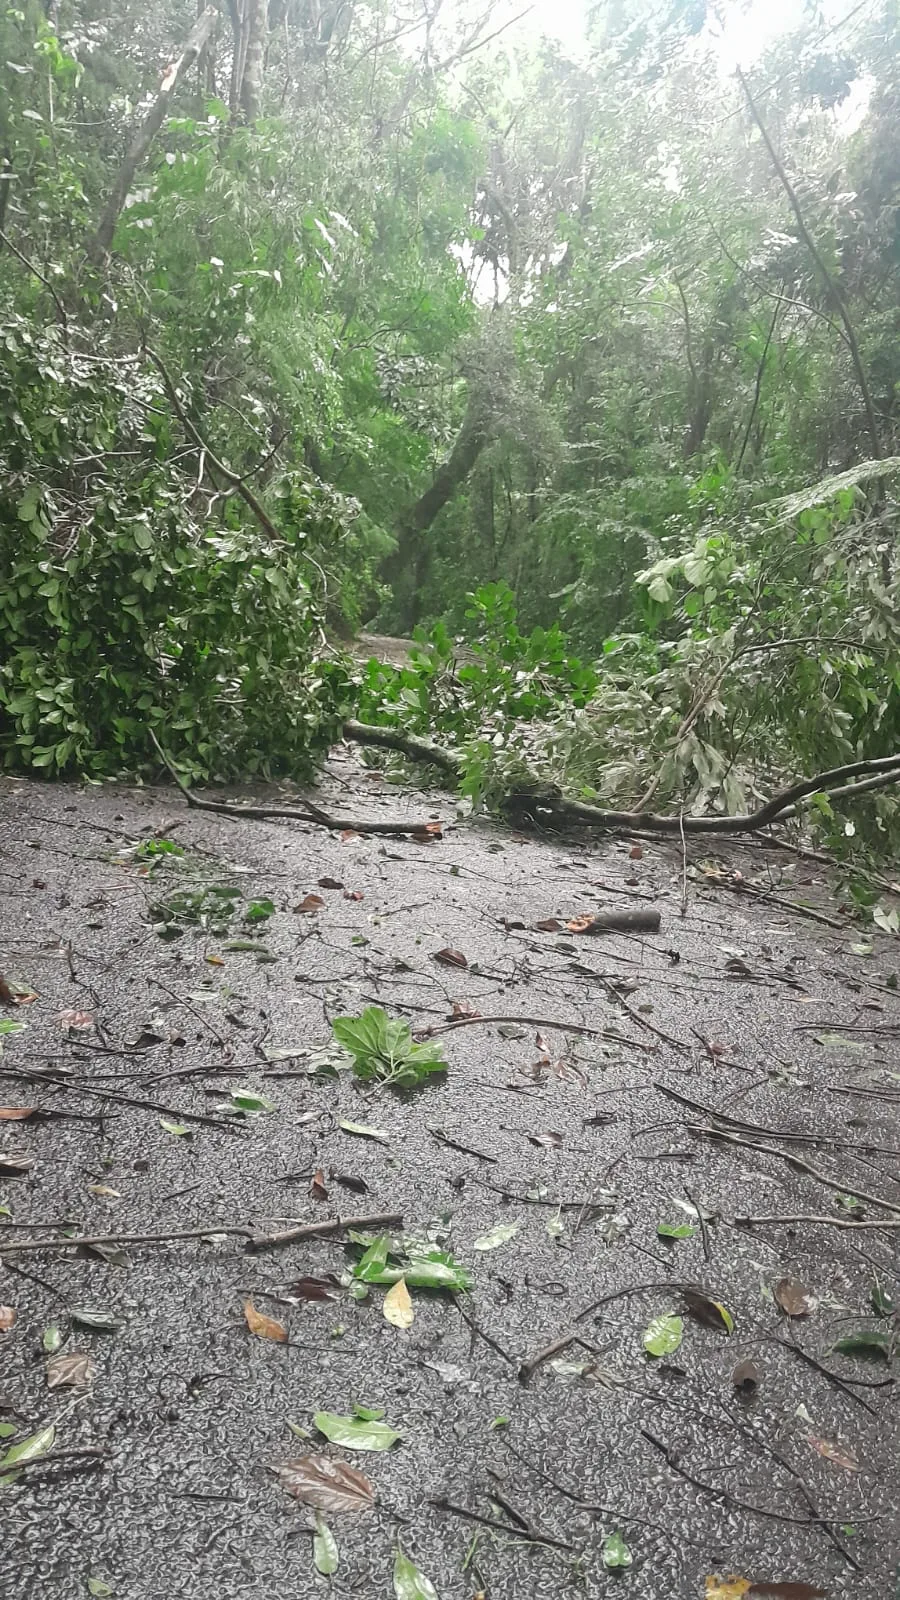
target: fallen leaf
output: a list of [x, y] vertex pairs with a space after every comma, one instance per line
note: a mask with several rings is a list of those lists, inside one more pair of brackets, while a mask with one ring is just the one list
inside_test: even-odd
[[467, 969], [469, 964], [467, 957], [461, 951], [446, 947], [434, 953], [433, 958], [437, 963], [459, 969]]
[[639, 860], [643, 858], [643, 850], [641, 845], [635, 843], [629, 851], [629, 858], [633, 860]]
[[0, 1107], [0, 1121], [25, 1121], [35, 1114], [36, 1108], [30, 1107]]
[[73, 1324], [84, 1327], [92, 1331], [115, 1333], [120, 1328], [121, 1320], [113, 1313], [101, 1308], [79, 1307], [70, 1309], [70, 1318]]
[[707, 1295], [705, 1291], [695, 1286], [688, 1286], [683, 1291], [686, 1308], [695, 1319], [705, 1326], [731, 1334], [734, 1328], [733, 1317], [725, 1305]]
[[331, 1443], [353, 1450], [382, 1452], [391, 1448], [401, 1436], [399, 1432], [381, 1421], [358, 1416], [346, 1417], [327, 1412], [317, 1412], [313, 1418], [314, 1425]]
[[14, 1465], [40, 1459], [52, 1449], [56, 1436], [54, 1424], [50, 1424], [42, 1430], [27, 1437], [11, 1447], [0, 1459], [0, 1471], [4, 1471]]
[[359, 890], [349, 891], [345, 890], [343, 896], [345, 900], [353, 902], [361, 902], [365, 899], [364, 892]]
[[313, 1558], [316, 1569], [321, 1575], [330, 1576], [337, 1570], [339, 1559], [338, 1545], [334, 1535], [324, 1520], [320, 1511], [316, 1511], [315, 1530], [313, 1538]]
[[250, 1331], [261, 1338], [280, 1343], [288, 1343], [288, 1334], [286, 1328], [279, 1322], [258, 1311], [249, 1298], [244, 1304], [245, 1320]]
[[330, 876], [325, 876], [318, 880], [318, 887], [333, 890], [344, 890], [344, 885], [342, 881]]
[[436, 1590], [430, 1580], [405, 1554], [399, 1546], [395, 1555], [393, 1571], [393, 1583], [395, 1600], [439, 1600]]
[[205, 956], [205, 961], [209, 964], [216, 967], [225, 967], [225, 962], [221, 956], [214, 954], [209, 954]]
[[400, 1278], [388, 1291], [384, 1299], [382, 1308], [385, 1319], [394, 1326], [401, 1329], [407, 1329], [412, 1325], [415, 1313], [412, 1301], [405, 1279]]
[[663, 1238], [675, 1240], [688, 1239], [694, 1237], [697, 1230], [692, 1224], [673, 1224], [661, 1222], [657, 1224], [657, 1235]]
[[42, 1336], [42, 1347], [45, 1352], [52, 1354], [60, 1348], [62, 1341], [61, 1329], [56, 1324], [50, 1324], [44, 1330]]
[[0, 1004], [7, 1005], [12, 1005], [15, 1001], [14, 993], [8, 981], [3, 974], [0, 974]]
[[286, 1297], [309, 1302], [332, 1301], [340, 1298], [341, 1288], [339, 1280], [335, 1277], [322, 1277], [304, 1276], [292, 1283], [286, 1292]]
[[27, 1174], [35, 1165], [34, 1158], [12, 1154], [0, 1153], [0, 1176], [15, 1177]]
[[160, 1117], [160, 1126], [172, 1135], [176, 1137], [189, 1138], [193, 1138], [193, 1132], [187, 1125], [165, 1119]]
[[293, 908], [295, 913], [304, 914], [313, 914], [317, 912], [324, 906], [325, 902], [321, 896], [312, 893], [306, 895], [303, 900]]
[[831, 1348], [832, 1352], [856, 1356], [862, 1359], [873, 1360], [889, 1360], [892, 1343], [890, 1335], [886, 1331], [860, 1329], [836, 1341]]
[[87, 1353], [81, 1352], [65, 1352], [54, 1356], [46, 1365], [47, 1388], [54, 1389], [67, 1386], [84, 1389], [89, 1387], [93, 1377], [94, 1368]]
[[274, 1469], [286, 1489], [302, 1501], [326, 1513], [334, 1514], [368, 1511], [376, 1500], [374, 1486], [364, 1474], [345, 1462], [317, 1456], [307, 1456], [285, 1463]]
[[892, 1314], [895, 1308], [893, 1296], [876, 1278], [870, 1294], [870, 1303], [874, 1312], [879, 1316], [888, 1316]]
[[111, 1600], [115, 1592], [102, 1578], [95, 1576], [90, 1576], [87, 1581], [88, 1594], [95, 1600]]
[[735, 1576], [721, 1578], [714, 1576], [707, 1576], [705, 1587], [706, 1600], [740, 1600], [751, 1587], [750, 1580]]
[[489, 1251], [500, 1247], [511, 1240], [519, 1231], [521, 1224], [517, 1222], [498, 1224], [491, 1230], [474, 1241], [472, 1248], [482, 1252]]
[[343, 843], [357, 840], [362, 837], [360, 833], [352, 829], [343, 829], [340, 834], [340, 841]]
[[760, 1374], [757, 1365], [749, 1359], [736, 1364], [732, 1374], [732, 1382], [735, 1388], [748, 1395], [753, 1393], [758, 1386]]
[[562, 1135], [556, 1132], [550, 1131], [538, 1134], [528, 1134], [527, 1137], [532, 1144], [540, 1148], [551, 1149], [557, 1149], [561, 1147], [563, 1143], [563, 1139]]
[[839, 1444], [819, 1437], [813, 1434], [807, 1434], [807, 1440], [811, 1447], [824, 1458], [849, 1471], [859, 1472], [859, 1462], [857, 1457], [850, 1451]]
[[97, 1197], [108, 1198], [121, 1198], [121, 1192], [107, 1185], [101, 1184], [88, 1184], [88, 1192]]
[[11, 1330], [15, 1323], [17, 1314], [14, 1307], [7, 1305], [0, 1305], [0, 1332], [7, 1332]]
[[93, 1028], [94, 1020], [91, 1014], [82, 1010], [63, 1010], [59, 1016], [60, 1025], [67, 1030], [87, 1031]]
[[538, 931], [553, 933], [561, 931], [562, 925], [558, 918], [546, 918], [538, 921], [534, 924], [534, 928]]
[[308, 1190], [310, 1198], [321, 1202], [328, 1200], [329, 1192], [325, 1182], [323, 1169], [317, 1168], [314, 1173]]
[[665, 1314], [651, 1320], [644, 1332], [642, 1341], [644, 1350], [650, 1355], [657, 1357], [672, 1353], [680, 1347], [683, 1337], [683, 1320], [675, 1314]]
[[604, 1540], [601, 1547], [602, 1558], [605, 1568], [612, 1570], [622, 1569], [632, 1565], [633, 1559], [632, 1552], [626, 1544], [620, 1532], [612, 1532]]
[[371, 1139], [384, 1144], [390, 1143], [390, 1137], [388, 1133], [370, 1126], [356, 1123], [351, 1121], [341, 1120], [338, 1125], [340, 1129], [346, 1133], [360, 1137]]
[[802, 1317], [810, 1314], [818, 1304], [818, 1299], [800, 1281], [789, 1278], [782, 1278], [774, 1286], [774, 1297], [781, 1309], [790, 1317]]
[[330, 1169], [329, 1174], [330, 1178], [344, 1188], [354, 1193], [363, 1194], [368, 1192], [369, 1187], [365, 1180], [353, 1174], [342, 1174]]

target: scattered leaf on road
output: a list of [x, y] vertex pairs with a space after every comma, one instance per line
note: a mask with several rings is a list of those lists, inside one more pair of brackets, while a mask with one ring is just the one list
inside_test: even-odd
[[689, 1239], [695, 1236], [697, 1230], [692, 1224], [672, 1224], [663, 1222], [657, 1224], [657, 1235], [663, 1238], [675, 1240]]
[[428, 1577], [398, 1548], [395, 1555], [393, 1574], [393, 1584], [396, 1600], [439, 1600], [436, 1590]]
[[324, 1576], [332, 1576], [337, 1569], [339, 1561], [338, 1545], [335, 1536], [322, 1517], [321, 1511], [316, 1511], [315, 1530], [313, 1538], [313, 1560], [317, 1571]]
[[787, 1316], [794, 1318], [808, 1315], [818, 1306], [818, 1299], [809, 1289], [798, 1280], [790, 1278], [782, 1278], [774, 1286], [774, 1298]]
[[23, 1176], [33, 1169], [35, 1163], [33, 1158], [22, 1155], [4, 1153], [0, 1153], [0, 1176], [11, 1177]]
[[468, 960], [464, 953], [448, 947], [440, 950], [434, 954], [433, 959], [440, 964], [466, 970], [469, 964]]
[[302, 901], [297, 904], [294, 908], [295, 913], [304, 914], [313, 914], [321, 910], [325, 903], [324, 899], [320, 896], [312, 893], [306, 895]]
[[249, 1330], [259, 1337], [280, 1343], [288, 1343], [288, 1334], [284, 1325], [257, 1310], [249, 1298], [244, 1304], [245, 1319]]
[[846, 1470], [855, 1472], [859, 1471], [859, 1462], [855, 1454], [838, 1443], [821, 1438], [813, 1434], [807, 1434], [807, 1440], [811, 1447], [821, 1456]]
[[390, 1142], [390, 1135], [386, 1132], [373, 1127], [342, 1119], [338, 1124], [341, 1131], [352, 1135], [369, 1139], [386, 1144]]
[[557, 1149], [561, 1147], [563, 1143], [563, 1136], [557, 1132], [549, 1131], [537, 1134], [528, 1134], [527, 1137], [532, 1144], [540, 1148], [551, 1149]]
[[92, 1331], [114, 1333], [121, 1327], [121, 1320], [113, 1313], [102, 1308], [79, 1307], [70, 1309], [70, 1317], [73, 1324], [81, 1326]]
[[760, 1375], [758, 1366], [752, 1360], [745, 1360], [736, 1365], [732, 1374], [732, 1382], [735, 1388], [745, 1394], [752, 1394], [758, 1386]]
[[318, 880], [318, 887], [333, 890], [344, 890], [344, 885], [342, 881], [330, 876], [324, 876]]
[[511, 1240], [519, 1231], [521, 1224], [517, 1222], [498, 1224], [491, 1230], [474, 1241], [472, 1248], [481, 1252], [493, 1250], [502, 1246]]
[[62, 1337], [60, 1329], [57, 1325], [51, 1324], [44, 1329], [42, 1337], [42, 1347], [45, 1352], [51, 1354], [59, 1350], [62, 1342]]
[[695, 1319], [705, 1326], [731, 1334], [734, 1327], [733, 1317], [725, 1305], [709, 1296], [705, 1291], [695, 1286], [688, 1286], [683, 1291], [686, 1308]]
[[93, 1377], [93, 1366], [87, 1353], [83, 1352], [64, 1352], [55, 1356], [47, 1363], [46, 1374], [48, 1388], [53, 1389], [69, 1386], [82, 1389], [89, 1387]]
[[401, 1329], [407, 1329], [412, 1325], [415, 1313], [412, 1301], [405, 1279], [401, 1278], [388, 1290], [383, 1302], [383, 1315], [390, 1324]]
[[284, 1487], [302, 1501], [326, 1513], [362, 1512], [371, 1508], [375, 1500], [375, 1490], [370, 1480], [350, 1464], [317, 1456], [307, 1456], [280, 1465], [275, 1470]]
[[288, 1298], [306, 1301], [331, 1301], [340, 1298], [341, 1290], [339, 1280], [335, 1277], [319, 1277], [305, 1276], [293, 1282], [286, 1292]]
[[14, 1307], [7, 1305], [0, 1305], [0, 1332], [4, 1333], [10, 1331], [14, 1325], [16, 1320], [16, 1311]]
[[182, 1137], [189, 1138], [193, 1137], [192, 1130], [186, 1125], [163, 1118], [160, 1118], [160, 1126], [166, 1131], [176, 1137]]
[[16, 1465], [36, 1460], [48, 1454], [55, 1442], [56, 1432], [53, 1423], [13, 1445], [0, 1459], [0, 1472]]
[[384, 1451], [390, 1449], [402, 1435], [383, 1422], [358, 1416], [342, 1416], [327, 1412], [317, 1412], [313, 1419], [314, 1425], [330, 1442], [352, 1450], [371, 1451]]
[[832, 1352], [854, 1356], [869, 1360], [889, 1360], [892, 1344], [892, 1338], [886, 1331], [859, 1329], [837, 1340], [831, 1347]]
[[657, 1357], [674, 1352], [680, 1347], [683, 1337], [683, 1320], [673, 1313], [656, 1317], [649, 1323], [643, 1335], [643, 1348], [648, 1354]]
[[35, 1107], [0, 1107], [0, 1121], [23, 1121], [27, 1120], [35, 1114]]
[[317, 1168], [314, 1173], [309, 1188], [309, 1194], [310, 1198], [320, 1202], [328, 1200], [329, 1192], [325, 1180], [324, 1173], [321, 1168]]
[[601, 1549], [602, 1558], [605, 1567], [611, 1570], [621, 1569], [631, 1566], [633, 1559], [632, 1552], [626, 1544], [620, 1532], [612, 1532], [604, 1539]]
[[87, 1031], [93, 1028], [94, 1024], [93, 1016], [88, 1012], [81, 1010], [64, 1010], [59, 1015], [60, 1025], [66, 1030]]

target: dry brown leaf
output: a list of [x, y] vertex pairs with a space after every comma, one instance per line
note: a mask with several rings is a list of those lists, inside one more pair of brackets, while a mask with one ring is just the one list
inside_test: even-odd
[[68, 1386], [83, 1389], [90, 1387], [94, 1372], [93, 1365], [88, 1354], [84, 1352], [64, 1352], [55, 1356], [47, 1363], [46, 1372], [48, 1388], [53, 1389]]
[[636, 844], [631, 847], [629, 854], [629, 858], [633, 860], [641, 860], [643, 857], [643, 850], [641, 845]]
[[60, 1013], [59, 1018], [60, 1025], [67, 1030], [87, 1031], [93, 1028], [94, 1022], [92, 1015], [84, 1010], [65, 1010]]
[[578, 917], [568, 920], [565, 925], [568, 931], [575, 933], [582, 933], [591, 931], [595, 926], [596, 922], [596, 918], [589, 915], [583, 915]]
[[837, 1443], [808, 1433], [807, 1440], [811, 1447], [819, 1453], [822, 1457], [847, 1470], [855, 1472], [859, 1471], [859, 1462], [854, 1453]]
[[317, 912], [324, 906], [325, 902], [321, 896], [310, 893], [305, 896], [303, 900], [294, 907], [295, 913], [304, 914], [313, 914]]
[[320, 1201], [324, 1201], [328, 1199], [329, 1192], [326, 1184], [323, 1170], [319, 1168], [314, 1173], [310, 1184], [309, 1191], [310, 1198]]
[[548, 932], [557, 932], [561, 931], [562, 926], [558, 918], [550, 918], [540, 919], [533, 925], [537, 931]]
[[402, 1277], [390, 1288], [385, 1296], [382, 1309], [385, 1319], [394, 1326], [403, 1329], [408, 1329], [414, 1321], [415, 1312], [410, 1294], [405, 1281]]
[[468, 967], [468, 959], [462, 952], [448, 947], [440, 950], [434, 954], [433, 959], [440, 964], [457, 968], [464, 969]]
[[10, 1177], [22, 1176], [32, 1170], [35, 1164], [34, 1158], [23, 1155], [0, 1153], [0, 1175]]
[[705, 1326], [731, 1334], [734, 1325], [732, 1315], [724, 1304], [714, 1299], [698, 1286], [691, 1285], [684, 1288], [683, 1292], [686, 1308], [695, 1319]]
[[282, 1464], [274, 1469], [284, 1487], [302, 1501], [326, 1513], [363, 1512], [371, 1509], [375, 1500], [374, 1486], [362, 1472], [342, 1461], [324, 1457], [308, 1456]]
[[0, 1332], [8, 1332], [13, 1326], [16, 1320], [16, 1311], [14, 1307], [7, 1305], [0, 1305]]
[[760, 1377], [759, 1369], [753, 1361], [745, 1360], [736, 1365], [732, 1374], [732, 1382], [735, 1388], [746, 1394], [752, 1394], [758, 1386]]
[[0, 1107], [0, 1120], [5, 1121], [22, 1121], [26, 1120], [35, 1114], [35, 1108], [31, 1107]]
[[348, 842], [357, 840], [362, 837], [358, 831], [351, 829], [343, 829], [340, 834], [340, 838], [341, 842]]
[[333, 890], [343, 890], [344, 886], [342, 881], [330, 876], [324, 876], [318, 880], [318, 887]]
[[808, 1315], [816, 1308], [818, 1301], [808, 1288], [798, 1280], [786, 1277], [781, 1279], [775, 1284], [773, 1292], [776, 1302], [789, 1317], [800, 1317]]
[[551, 1149], [559, 1149], [564, 1141], [562, 1135], [556, 1132], [549, 1131], [538, 1134], [528, 1134], [527, 1137], [532, 1144], [540, 1148]]
[[0, 973], [0, 1002], [4, 1005], [10, 1005], [15, 1003], [15, 996], [8, 982], [4, 976]]
[[341, 1289], [339, 1280], [335, 1277], [319, 1277], [305, 1276], [295, 1281], [286, 1292], [288, 1297], [308, 1301], [332, 1301], [340, 1297]]
[[247, 1325], [250, 1331], [259, 1337], [280, 1343], [288, 1343], [288, 1336], [287, 1331], [281, 1323], [258, 1311], [249, 1298], [244, 1304], [244, 1312]]
[[465, 1002], [453, 1000], [451, 1010], [451, 1015], [453, 1019], [466, 1018], [476, 1018], [482, 1016], [479, 1011]]
[[705, 1592], [706, 1600], [740, 1600], [751, 1586], [749, 1580], [733, 1575], [720, 1578], [714, 1575], [709, 1575], [706, 1579]]
[[735, 1575], [720, 1578], [712, 1575], [706, 1578], [705, 1596], [707, 1600], [752, 1600], [826, 1600], [827, 1592], [804, 1582], [754, 1582]]
[[346, 900], [353, 902], [360, 902], [364, 900], [364, 892], [359, 890], [350, 891], [344, 890], [343, 897]]

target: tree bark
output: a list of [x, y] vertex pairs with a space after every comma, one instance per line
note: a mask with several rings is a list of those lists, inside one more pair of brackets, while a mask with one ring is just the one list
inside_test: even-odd
[[262, 73], [267, 21], [266, 0], [245, 0], [245, 11], [247, 32], [243, 71], [239, 93], [239, 104], [244, 120], [251, 125], [259, 119], [261, 107]]
[[173, 97], [184, 77], [200, 56], [218, 21], [218, 11], [208, 6], [197, 20], [180, 54], [167, 65], [155, 98], [147, 112], [120, 168], [96, 232], [88, 247], [90, 256], [101, 261], [109, 252], [117, 224], [136, 173], [146, 157], [168, 111]]

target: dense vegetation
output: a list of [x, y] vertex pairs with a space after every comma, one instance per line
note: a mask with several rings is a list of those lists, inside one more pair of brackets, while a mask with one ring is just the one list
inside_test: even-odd
[[[601, 800], [740, 809], [775, 778], [900, 749], [896, 453], [900, 448], [900, 35], [896, 0], [871, 0], [836, 28], [815, 19], [757, 63], [749, 80], [724, 78], [710, 52], [703, 2], [674, 0], [668, 15], [635, 3], [595, 13], [590, 54], [576, 64], [557, 45], [528, 45], [493, 12], [338, 0], [246, 0], [200, 14], [183, 5], [28, 0], [0, 16], [0, 743], [6, 766], [107, 776], [153, 763], [152, 728], [193, 778], [278, 770], [304, 774], [351, 713], [464, 744], [470, 789], [528, 763]], [[354, 669], [338, 642], [363, 624], [433, 639], [407, 669]], [[896, 804], [888, 787], [867, 801], [866, 827], [887, 828]], [[452, 673], [455, 637], [475, 646], [475, 659]]]

